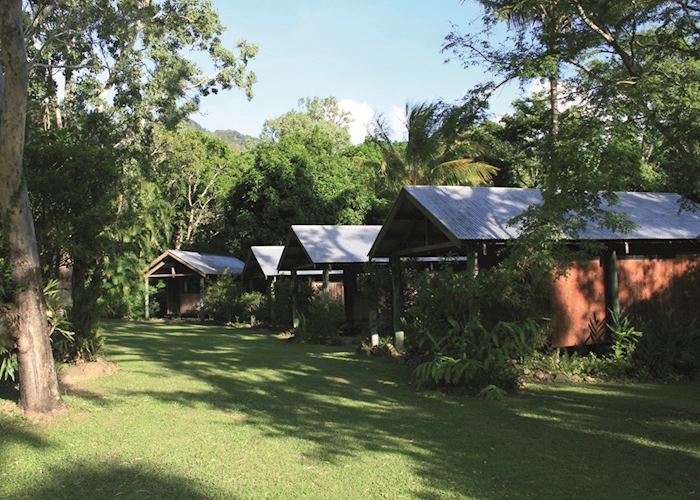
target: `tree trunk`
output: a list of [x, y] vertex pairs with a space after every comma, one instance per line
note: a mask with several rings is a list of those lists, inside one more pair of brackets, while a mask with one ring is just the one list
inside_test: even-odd
[[59, 391], [49, 336], [36, 238], [26, 184], [22, 172], [22, 161], [26, 115], [28, 68], [22, 23], [22, 0], [0, 0], [0, 107], [0, 210], [9, 248], [9, 259], [16, 288], [14, 299], [19, 318], [13, 328], [18, 348], [20, 391], [20, 406], [26, 414], [49, 414], [66, 409]]
[[559, 134], [559, 113], [558, 102], [559, 98], [558, 93], [558, 84], [559, 82], [558, 75], [553, 75], [549, 77], [550, 93], [550, 132], [552, 141], [556, 141]]

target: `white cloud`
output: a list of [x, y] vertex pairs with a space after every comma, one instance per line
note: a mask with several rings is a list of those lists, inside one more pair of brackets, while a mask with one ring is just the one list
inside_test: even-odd
[[[558, 90], [558, 107], [560, 112], [565, 111], [575, 106], [581, 105], [583, 101], [582, 97], [575, 92], [575, 88], [566, 82], [560, 82]], [[543, 79], [539, 79], [531, 82], [524, 90], [524, 95], [529, 97], [537, 93], [546, 92], [544, 93], [549, 94], [549, 85], [547, 81]]]
[[531, 96], [537, 93], [548, 91], [548, 85], [546, 85], [545, 80], [539, 79], [534, 79], [524, 90], [525, 96]]
[[341, 99], [338, 104], [341, 109], [347, 112], [351, 115], [351, 121], [349, 125], [349, 130], [351, 137], [352, 144], [357, 144], [362, 143], [368, 134], [374, 119], [375, 111], [369, 103], [362, 101], [357, 101], [350, 99]]
[[387, 113], [387, 120], [392, 132], [392, 139], [402, 141], [407, 139], [408, 132], [407, 127], [407, 118], [405, 106], [392, 106]]
[[[339, 99], [339, 108], [351, 114], [351, 121], [349, 128], [352, 143], [357, 144], [362, 143], [367, 136], [371, 133], [377, 112], [367, 101], [358, 101], [351, 99]], [[383, 113], [385, 119], [391, 131], [391, 136], [393, 140], [403, 141], [407, 139], [406, 115], [405, 106], [400, 106], [396, 105], [390, 107], [387, 113]]]

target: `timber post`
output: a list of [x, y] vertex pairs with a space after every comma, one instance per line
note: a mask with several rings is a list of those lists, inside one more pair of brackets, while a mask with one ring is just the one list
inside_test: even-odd
[[615, 248], [609, 247], [604, 253], [602, 259], [605, 305], [605, 321], [608, 331], [605, 333], [610, 334], [614, 316], [618, 315], [620, 310], [619, 297], [619, 285], [617, 267], [617, 256]]
[[347, 268], [343, 270], [343, 287], [344, 307], [346, 323], [351, 333], [354, 329], [355, 309], [355, 302], [357, 291], [357, 272], [351, 268]]
[[465, 245], [467, 261], [467, 275], [471, 285], [471, 288], [468, 302], [469, 312], [469, 319], [470, 323], [478, 321], [479, 313], [479, 302], [478, 298], [475, 294], [477, 293], [477, 285], [476, 278], [479, 272], [478, 265], [478, 251], [475, 245], [471, 244]]
[[404, 332], [402, 328], [403, 300], [403, 281], [400, 257], [393, 255], [390, 259], [392, 282], [392, 307], [393, 319], [394, 343], [397, 350], [403, 350], [404, 346]]
[[276, 299], [275, 294], [276, 276], [272, 276], [269, 286], [269, 307], [270, 321], [273, 325], [276, 323], [275, 318], [275, 301]]
[[147, 321], [148, 320], [150, 319], [150, 315], [149, 292], [149, 278], [147, 274], [145, 277], [145, 285], [144, 302], [145, 310], [144, 317]]
[[322, 294], [325, 301], [328, 301], [330, 297], [330, 267], [331, 266], [327, 265], [323, 267], [323, 273]]
[[199, 319], [203, 321], [204, 319], [204, 301], [205, 285], [205, 281], [204, 277], [200, 277], [199, 284], [200, 284], [200, 288], [199, 311]]
[[292, 327], [296, 329], [299, 325], [299, 319], [297, 299], [298, 283], [297, 273], [296, 269], [291, 269], [292, 279]]

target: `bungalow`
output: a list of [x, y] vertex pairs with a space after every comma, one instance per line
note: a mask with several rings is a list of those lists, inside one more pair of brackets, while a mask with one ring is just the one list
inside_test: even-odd
[[[330, 294], [330, 276], [333, 271], [342, 271], [343, 291], [343, 299], [347, 324], [352, 327], [355, 319], [355, 302], [357, 291], [357, 275], [369, 261], [368, 252], [381, 228], [377, 225], [292, 225], [287, 241], [279, 261], [278, 269], [291, 269], [293, 279], [306, 270], [320, 270], [323, 274], [323, 291]], [[296, 323], [296, 308], [292, 307], [295, 325]]]
[[145, 276], [145, 302], [146, 318], [149, 318], [149, 286], [154, 283], [162, 282], [166, 285], [159, 293], [158, 297], [160, 305], [159, 316], [196, 316], [200, 314], [202, 303], [202, 294], [207, 281], [212, 280], [225, 273], [239, 275], [243, 272], [244, 263], [235, 257], [223, 255], [206, 254], [197, 252], [177, 250], [167, 250], [150, 263]]
[[[673, 283], [679, 283], [679, 293], [686, 302], [700, 304], [700, 290], [697, 286], [683, 285], [688, 275], [696, 276], [700, 271], [700, 212], [684, 209], [684, 199], [675, 193], [617, 192], [617, 204], [609, 204], [601, 198], [601, 207], [607, 211], [626, 214], [633, 226], [629, 231], [614, 231], [595, 223], [589, 223], [586, 229], [568, 240], [572, 246], [587, 241], [601, 242], [605, 249], [599, 260], [578, 263], [566, 276], [554, 282], [552, 344], [563, 347], [591, 341], [588, 325], [597, 318], [604, 318], [608, 311], [631, 306], [661, 294], [670, 305], [674, 300], [670, 291]], [[520, 228], [512, 224], [513, 219], [531, 206], [543, 203], [538, 189], [500, 188], [478, 188], [451, 186], [405, 186], [390, 212], [369, 253], [370, 258], [389, 258], [392, 263], [392, 276], [394, 281], [395, 331], [400, 329], [396, 311], [401, 311], [401, 257], [432, 255], [451, 252], [471, 255], [482, 268], [493, 264], [497, 249], [520, 235]]]

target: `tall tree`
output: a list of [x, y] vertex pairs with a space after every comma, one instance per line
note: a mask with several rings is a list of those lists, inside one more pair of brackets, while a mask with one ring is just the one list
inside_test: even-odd
[[[222, 42], [223, 26], [209, 1], [138, 0], [132, 1], [61, 0], [56, 2], [24, 2], [3, 0], [2, 7], [0, 58], [2, 67], [0, 138], [2, 148], [0, 164], [1, 185], [0, 208], [16, 283], [17, 339], [20, 355], [21, 400], [26, 412], [49, 412], [62, 407], [48, 344], [45, 309], [41, 295], [41, 276], [31, 212], [22, 170], [22, 158], [27, 105], [27, 90], [31, 88], [30, 121], [45, 129], [68, 127], [80, 114], [96, 110], [111, 117], [113, 133], [120, 137], [113, 147], [118, 154], [121, 180], [115, 205], [118, 214], [126, 214], [130, 195], [137, 195], [138, 180], [148, 159], [155, 123], [173, 126], [196, 109], [201, 96], [236, 87], [243, 89], [251, 97], [255, 75], [247, 69], [258, 48], [243, 41], [231, 51]], [[89, 306], [95, 294], [91, 291], [73, 296], [83, 302], [74, 305], [74, 311], [84, 311], [80, 318], [96, 314]], [[208, 74], [191, 61], [192, 53], [203, 52], [214, 70]], [[82, 274], [88, 278], [83, 282], [91, 287], [100, 283], [99, 268], [91, 265]], [[88, 255], [82, 262], [102, 262], [98, 255]]]
[[2, 219], [3, 233], [7, 235], [12, 276], [16, 286], [14, 294], [15, 316], [12, 327], [18, 348], [20, 387], [20, 406], [26, 414], [48, 414], [63, 410], [65, 406], [60, 394], [51, 350], [38, 251], [27, 187], [23, 172], [23, 157], [29, 65], [27, 59], [23, 25], [22, 0], [0, 0], [0, 7], [0, 81], [0, 215]]
[[381, 148], [382, 160], [378, 166], [378, 172], [389, 191], [397, 192], [404, 184], [439, 184], [480, 185], [487, 184], [498, 170], [494, 167], [476, 159], [481, 151], [479, 145], [470, 140], [462, 134], [465, 114], [470, 115], [466, 122], [472, 122], [476, 118], [460, 107], [445, 106], [437, 103], [424, 103], [406, 107], [407, 120], [406, 125], [408, 133], [406, 143], [394, 141], [391, 136], [391, 131], [381, 117], [377, 119], [373, 136]]
[[216, 201], [223, 198], [233, 182], [233, 154], [227, 143], [222, 139], [199, 131], [181, 130], [172, 132], [161, 129], [156, 135], [155, 149], [154, 180], [162, 187], [164, 198], [173, 206], [174, 238], [174, 247], [178, 249], [193, 242], [202, 227], [213, 222], [217, 218]]

